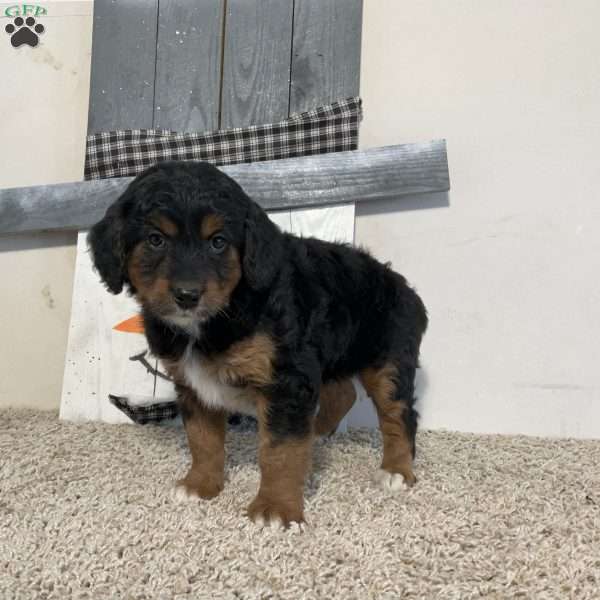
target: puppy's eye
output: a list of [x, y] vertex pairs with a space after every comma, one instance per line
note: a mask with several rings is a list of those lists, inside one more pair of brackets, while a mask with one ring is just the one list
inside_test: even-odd
[[154, 248], [160, 248], [164, 246], [165, 242], [163, 236], [156, 232], [153, 232], [148, 235], [148, 243]]
[[227, 241], [225, 237], [221, 235], [216, 235], [211, 238], [210, 242], [210, 246], [213, 251], [218, 252], [222, 252], [225, 248], [227, 244]]

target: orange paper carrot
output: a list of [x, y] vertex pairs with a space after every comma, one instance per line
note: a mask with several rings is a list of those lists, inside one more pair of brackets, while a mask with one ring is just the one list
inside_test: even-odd
[[137, 333], [144, 334], [144, 326], [142, 316], [138, 314], [134, 316], [123, 321], [116, 325], [113, 329], [119, 331], [130, 333]]

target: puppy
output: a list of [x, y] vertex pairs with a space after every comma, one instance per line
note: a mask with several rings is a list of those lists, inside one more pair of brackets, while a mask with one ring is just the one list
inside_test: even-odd
[[257, 523], [288, 524], [303, 521], [303, 487], [309, 467], [314, 434], [331, 433], [355, 400], [350, 377], [358, 376], [375, 404], [383, 440], [383, 458], [377, 478], [382, 486], [390, 491], [415, 484], [413, 469], [417, 415], [414, 405], [414, 381], [421, 339], [427, 325], [426, 309], [418, 295], [408, 286], [404, 278], [363, 251], [344, 245], [282, 233], [233, 180], [209, 164], [194, 162], [166, 162], [150, 168], [136, 178], [88, 234], [95, 267], [110, 292], [117, 294], [125, 287], [140, 303], [148, 343], [175, 381], [192, 460], [188, 475], [178, 483], [178, 494], [208, 499], [218, 495], [224, 484], [224, 444], [227, 415], [234, 412], [256, 415], [259, 426], [260, 488], [247, 513]]

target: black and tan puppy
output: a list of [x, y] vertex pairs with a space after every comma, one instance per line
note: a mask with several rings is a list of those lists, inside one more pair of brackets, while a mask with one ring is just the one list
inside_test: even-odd
[[188, 475], [178, 483], [180, 494], [210, 499], [222, 491], [224, 479], [224, 444], [227, 413], [240, 412], [257, 415], [259, 426], [260, 489], [247, 511], [254, 521], [288, 523], [303, 520], [303, 488], [310, 462], [313, 435], [333, 430], [354, 399], [350, 378], [358, 375], [376, 406], [383, 438], [383, 460], [377, 477], [382, 486], [394, 490], [415, 483], [412, 465], [418, 416], [414, 409], [414, 381], [421, 339], [428, 321], [423, 303], [404, 278], [362, 251], [347, 246], [283, 234], [233, 180], [208, 163], [168, 162], [151, 168], [139, 175], [90, 232], [89, 241], [97, 270], [110, 291], [116, 294], [126, 287], [140, 302], [148, 344], [175, 379], [192, 459]]

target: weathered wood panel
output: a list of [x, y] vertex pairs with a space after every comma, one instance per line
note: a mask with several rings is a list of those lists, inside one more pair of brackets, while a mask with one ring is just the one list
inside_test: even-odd
[[127, 128], [169, 128], [180, 131], [202, 130], [276, 121], [286, 116], [343, 97], [357, 95], [359, 91], [360, 43], [362, 0], [228, 0], [223, 62], [221, 56], [225, 0], [184, 1], [161, 0], [158, 14], [158, 0], [96, 0], [89, 128], [90, 132]]
[[93, 133], [118, 129], [151, 128], [153, 123], [154, 80], [156, 52], [157, 0], [121, 0], [117, 2], [109, 0], [95, 0], [89, 117], [88, 132]]
[[362, 14], [362, 0], [295, 0], [294, 27], [290, 95], [290, 113], [308, 110], [317, 106], [342, 98], [359, 95], [361, 40]]
[[[267, 210], [318, 206], [396, 198], [408, 194], [446, 191], [450, 188], [445, 140], [383, 147], [359, 151], [337, 153], [223, 167], [222, 170], [238, 181], [251, 197]], [[98, 220], [107, 208], [125, 188], [132, 178], [119, 178], [44, 186], [0, 190], [0, 233], [55, 229], [85, 229]]]
[[154, 127], [181, 132], [205, 131], [218, 128], [222, 44], [224, 5], [224, 0], [160, 0], [159, 7], [154, 112]]
[[274, 122], [284, 119], [288, 116], [290, 70], [290, 59], [292, 43], [293, 0], [228, 0], [226, 20], [220, 128], [239, 127]]

